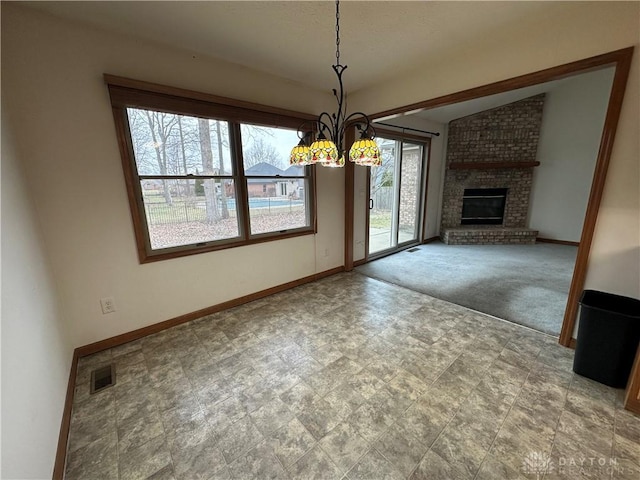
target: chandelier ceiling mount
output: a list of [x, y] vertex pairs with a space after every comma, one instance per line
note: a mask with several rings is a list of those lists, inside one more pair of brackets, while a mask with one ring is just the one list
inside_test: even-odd
[[318, 163], [327, 167], [343, 167], [345, 163], [345, 151], [344, 144], [346, 127], [354, 123], [360, 134], [360, 138], [354, 142], [349, 152], [349, 159], [356, 164], [366, 166], [379, 166], [381, 162], [380, 151], [374, 139], [375, 131], [367, 115], [361, 112], [355, 112], [346, 116], [345, 94], [342, 76], [348, 65], [340, 64], [340, 19], [339, 0], [336, 0], [336, 64], [332, 68], [338, 79], [338, 91], [334, 88], [332, 92], [338, 103], [337, 113], [322, 112], [315, 122], [315, 129], [318, 137], [310, 144], [312, 133], [301, 126], [299, 135], [300, 143], [293, 148], [290, 157], [290, 165], [312, 165]]

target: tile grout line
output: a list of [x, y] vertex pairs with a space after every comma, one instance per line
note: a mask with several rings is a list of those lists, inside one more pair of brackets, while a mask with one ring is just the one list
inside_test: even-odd
[[319, 441], [316, 440], [306, 427], [297, 417], [293, 411], [295, 420], [302, 426], [302, 427], [307, 434], [309, 434], [314, 441], [313, 445], [306, 450], [297, 458], [290, 464], [287, 469], [280, 461], [284, 469], [288, 474], [295, 464], [305, 456], [312, 450], [317, 446], [320, 448]]
[[[162, 426], [163, 443], [166, 445], [169, 455], [172, 472], [174, 472], [174, 465], [171, 450], [167, 444], [166, 432], [162, 418], [162, 413], [158, 404], [154, 401], [155, 407], [159, 417], [160, 423]], [[143, 356], [144, 362], [148, 373], [150, 370], [148, 360], [143, 348], [142, 341], [140, 345], [140, 350]], [[119, 474], [120, 472], [120, 461], [119, 444], [120, 440], [118, 434], [118, 462]], [[136, 448], [143, 447], [141, 446], [145, 445], [157, 437], [153, 437], [137, 447]], [[150, 387], [155, 391], [155, 387]], [[116, 403], [116, 413], [117, 411], [117, 401]]]
[[[429, 446], [426, 452], [425, 452], [406, 478], [410, 478], [415, 472], [428, 453], [430, 452], [432, 447], [436, 442], [442, 433], [453, 419], [459, 410], [460, 407], [458, 407], [455, 412], [451, 419], [449, 420]], [[462, 349], [440, 373], [428, 386], [430, 387], [438, 381], [451, 366], [463, 353]], [[437, 338], [437, 340], [433, 342], [431, 346], [444, 336], [444, 334]], [[457, 325], [461, 320], [455, 323]]]
[[[514, 406], [532, 372], [532, 369], [530, 369], [527, 374], [523, 382], [514, 398], [495, 435], [478, 469], [473, 477], [474, 480], [477, 478], [486, 459], [490, 454], [491, 450], [495, 444], [496, 440]], [[509, 342], [506, 343], [500, 354], [505, 350], [513, 337], [510, 337]], [[536, 356], [536, 360], [537, 360], [541, 352], [540, 350]]]
[[[348, 477], [348, 473], [372, 450], [374, 450], [381, 455], [384, 459], [388, 461], [395, 470], [395, 465], [374, 446], [374, 443], [384, 436], [389, 430], [392, 426], [389, 426], [380, 433], [374, 440], [375, 441], [370, 442], [363, 438], [368, 447], [365, 452], [360, 455], [356, 461], [343, 475], [344, 477]], [[388, 383], [395, 378], [401, 373], [397, 372], [389, 381], [385, 381], [373, 374], [372, 375], [377, 378], [387, 386], [394, 388]], [[335, 465], [335, 463], [331, 457], [324, 449], [320, 443], [322, 439], [317, 442], [319, 447], [332, 461]], [[402, 413], [404, 413], [416, 403], [416, 401], [412, 401], [412, 403], [405, 408]], [[332, 390], [325, 394], [325, 396], [338, 388], [345, 382], [343, 382], [339, 385], [338, 385]], [[392, 344], [385, 352], [391, 350], [395, 344]], [[362, 367], [356, 374], [362, 371], [366, 370], [366, 367]], [[379, 334], [373, 336], [378, 337], [385, 341], [385, 339], [379, 336]], [[343, 354], [341, 358], [346, 358], [351, 359]], [[392, 425], [398, 423], [395, 418]], [[398, 369], [402, 369], [402, 361]], [[324, 439], [333, 429], [323, 437]], [[346, 417], [342, 422], [347, 421]], [[366, 346], [366, 341], [362, 344]], [[339, 466], [338, 465], [338, 469], [341, 470]], [[333, 428], [335, 429], [337, 427], [337, 426]], [[387, 342], [390, 343], [392, 342]]]
[[[433, 441], [429, 446], [427, 450], [420, 459], [417, 464], [406, 478], [410, 478], [416, 471], [426, 456], [432, 449], [433, 446], [437, 441], [440, 437], [442, 433], [456, 416], [462, 404], [462, 400], [460, 404], [456, 409], [455, 412], [449, 420], [440, 431], [436, 437]], [[430, 386], [436, 383], [437, 381], [448, 369], [464, 352], [460, 351], [456, 357], [452, 361], [436, 378], [430, 385]], [[469, 396], [471, 393], [469, 391]], [[437, 455], [434, 451], [433, 453]]]
[[[575, 378], [575, 376], [572, 376], [568, 386], [567, 387], [565, 397], [564, 395], [564, 400], [560, 414], [556, 423], [549, 453], [549, 460], [551, 460], [551, 456], [555, 443], [562, 414], [565, 410], [565, 407], [567, 403], [567, 399]], [[551, 468], [550, 462], [542, 477], [546, 477], [548, 473], [552, 473], [547, 469]]]

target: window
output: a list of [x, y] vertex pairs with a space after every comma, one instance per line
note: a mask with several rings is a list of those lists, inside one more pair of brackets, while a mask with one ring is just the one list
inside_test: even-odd
[[151, 86], [151, 91], [122, 85], [133, 82], [137, 88], [142, 82], [124, 80], [109, 82], [109, 87], [129, 195], [140, 260], [146, 262], [300, 235], [315, 233], [314, 179], [311, 167], [288, 166], [290, 147], [298, 142], [297, 128], [306, 118], [248, 109], [245, 104], [234, 106], [235, 101], [215, 97], [213, 102], [202, 100], [206, 95], [187, 92], [186, 96], [161, 93], [153, 90], [166, 87]]

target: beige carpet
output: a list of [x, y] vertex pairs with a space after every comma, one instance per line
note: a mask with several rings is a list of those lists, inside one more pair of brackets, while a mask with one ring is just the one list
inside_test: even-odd
[[407, 250], [366, 264], [356, 269], [359, 273], [408, 288], [553, 335], [558, 335], [560, 331], [577, 251], [577, 247], [551, 244], [521, 245], [446, 245], [439, 242], [419, 246], [415, 251]]

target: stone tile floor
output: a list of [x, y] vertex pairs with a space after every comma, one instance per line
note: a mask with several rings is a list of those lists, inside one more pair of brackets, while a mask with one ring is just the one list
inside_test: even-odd
[[[352, 273], [337, 275], [185, 324], [79, 360], [66, 470], [66, 479], [255, 479], [276, 478], [307, 479], [399, 479], [640, 478], [640, 418], [622, 409], [622, 393], [571, 373], [573, 351], [560, 347], [553, 338], [393, 285]], [[90, 370], [111, 362], [116, 366], [117, 385], [93, 395], [89, 395]]]

